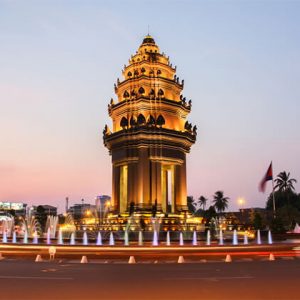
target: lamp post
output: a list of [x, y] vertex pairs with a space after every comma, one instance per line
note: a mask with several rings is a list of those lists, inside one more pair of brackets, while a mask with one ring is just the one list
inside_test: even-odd
[[245, 199], [241, 197], [237, 199], [239, 200], [237, 200], [238, 202], [239, 207], [240, 205], [241, 210], [242, 210], [245, 203]]
[[[237, 201], [239, 206], [240, 206], [241, 215], [241, 219], [245, 218], [244, 217], [243, 208], [244, 208], [245, 200], [243, 197], [239, 197]], [[243, 222], [245, 220], [241, 220], [244, 224], [246, 222]]]

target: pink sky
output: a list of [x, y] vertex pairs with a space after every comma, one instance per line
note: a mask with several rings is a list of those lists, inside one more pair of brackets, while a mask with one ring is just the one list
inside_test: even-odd
[[[203, 195], [211, 199], [215, 191], [222, 190], [230, 199], [230, 209], [237, 209], [237, 197], [245, 197], [247, 207], [264, 207], [270, 184], [266, 194], [259, 193], [257, 186], [272, 159], [275, 175], [284, 170], [290, 171], [293, 178], [300, 180], [299, 154], [300, 150], [300, 85], [300, 43], [298, 38], [300, 33], [299, 2], [219, 3], [177, 1], [173, 7], [164, 2], [161, 10], [156, 10], [143, 1], [138, 5], [128, 6], [129, 1], [86, 4], [80, 3], [53, 5], [51, 1], [35, 2], [5, 1], [0, 4], [0, 169], [0, 201], [18, 201], [33, 204], [51, 204], [63, 209], [65, 196], [69, 196], [71, 204], [78, 203], [83, 198], [92, 203], [97, 195], [111, 194], [111, 169], [110, 158], [102, 143], [102, 131], [105, 124], [111, 124], [107, 112], [107, 105], [111, 97], [115, 98], [113, 87], [124, 65], [140, 44], [149, 24], [153, 35], [161, 49], [170, 56], [172, 64], [177, 66], [177, 75], [185, 81], [184, 96], [194, 101], [189, 120], [198, 127], [198, 140], [188, 157], [188, 193], [196, 197]], [[164, 23], [165, 11], [174, 17]], [[151, 22], [154, 12], [156, 16], [155, 22]]]

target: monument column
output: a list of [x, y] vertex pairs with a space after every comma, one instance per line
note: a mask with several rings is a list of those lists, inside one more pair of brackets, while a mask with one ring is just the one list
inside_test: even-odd
[[187, 207], [186, 186], [186, 169], [185, 158], [191, 147], [196, 142], [197, 128], [187, 121], [191, 108], [191, 100], [187, 101], [182, 94], [184, 83], [176, 74], [176, 68], [172, 66], [168, 56], [162, 53], [152, 37], [147, 35], [136, 52], [122, 70], [122, 80], [118, 79], [114, 87], [117, 101], [111, 100], [108, 106], [108, 111], [112, 121], [112, 132], [106, 125], [103, 131], [103, 140], [112, 158], [113, 171], [112, 206], [117, 214], [128, 215], [130, 202], [135, 202], [135, 213], [149, 217], [153, 206], [157, 201], [157, 210], [168, 213], [168, 201], [172, 206], [172, 214], [178, 214]]

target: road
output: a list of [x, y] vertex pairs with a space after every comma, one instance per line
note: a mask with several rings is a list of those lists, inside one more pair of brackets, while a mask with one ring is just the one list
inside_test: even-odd
[[56, 300], [65, 299], [126, 299], [130, 300], [157, 299], [244, 299], [300, 299], [299, 277], [300, 273], [300, 259], [296, 257], [287, 257], [270, 261], [259, 259], [246, 261], [238, 260], [231, 263], [219, 262], [192, 262], [183, 264], [167, 263], [150, 263], [143, 260], [136, 264], [116, 263], [96, 263], [80, 264], [70, 260], [36, 263], [28, 259], [12, 258], [7, 258], [0, 261], [0, 299], [52, 299]]

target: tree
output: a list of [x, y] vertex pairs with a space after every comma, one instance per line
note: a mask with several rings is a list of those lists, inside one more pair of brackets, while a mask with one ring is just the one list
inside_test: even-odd
[[276, 179], [275, 180], [276, 185], [275, 185], [274, 189], [283, 192], [287, 191], [291, 191], [295, 190], [294, 185], [297, 181], [297, 180], [293, 178], [289, 178], [290, 176], [290, 172], [287, 173], [284, 171], [278, 174]]
[[209, 222], [212, 218], [215, 218], [217, 214], [216, 213], [215, 207], [214, 206], [210, 206], [208, 209], [208, 211], [207, 209], [204, 213], [205, 220], [206, 218]]
[[200, 196], [198, 199], [199, 205], [201, 209], [202, 206], [203, 210], [205, 210], [208, 199], [203, 196]]
[[[274, 194], [276, 210], [277, 212], [277, 210], [286, 206], [289, 206], [294, 209], [299, 210], [300, 210], [300, 195], [298, 195], [294, 192], [290, 190], [285, 191], [281, 191], [277, 190]], [[273, 210], [273, 197], [272, 192], [267, 199], [266, 208], [268, 210]]]
[[229, 198], [228, 197], [224, 197], [224, 192], [222, 191], [218, 191], [214, 194], [213, 199], [214, 206], [217, 212], [220, 213], [224, 212], [228, 207], [228, 202]]
[[254, 215], [253, 221], [253, 225], [256, 230], [261, 229], [262, 229], [263, 224], [262, 223], [262, 216], [257, 212], [255, 212]]
[[193, 196], [189, 196], [188, 195], [187, 200], [188, 211], [193, 214], [194, 212], [195, 214], [196, 207], [195, 209], [194, 200]]

